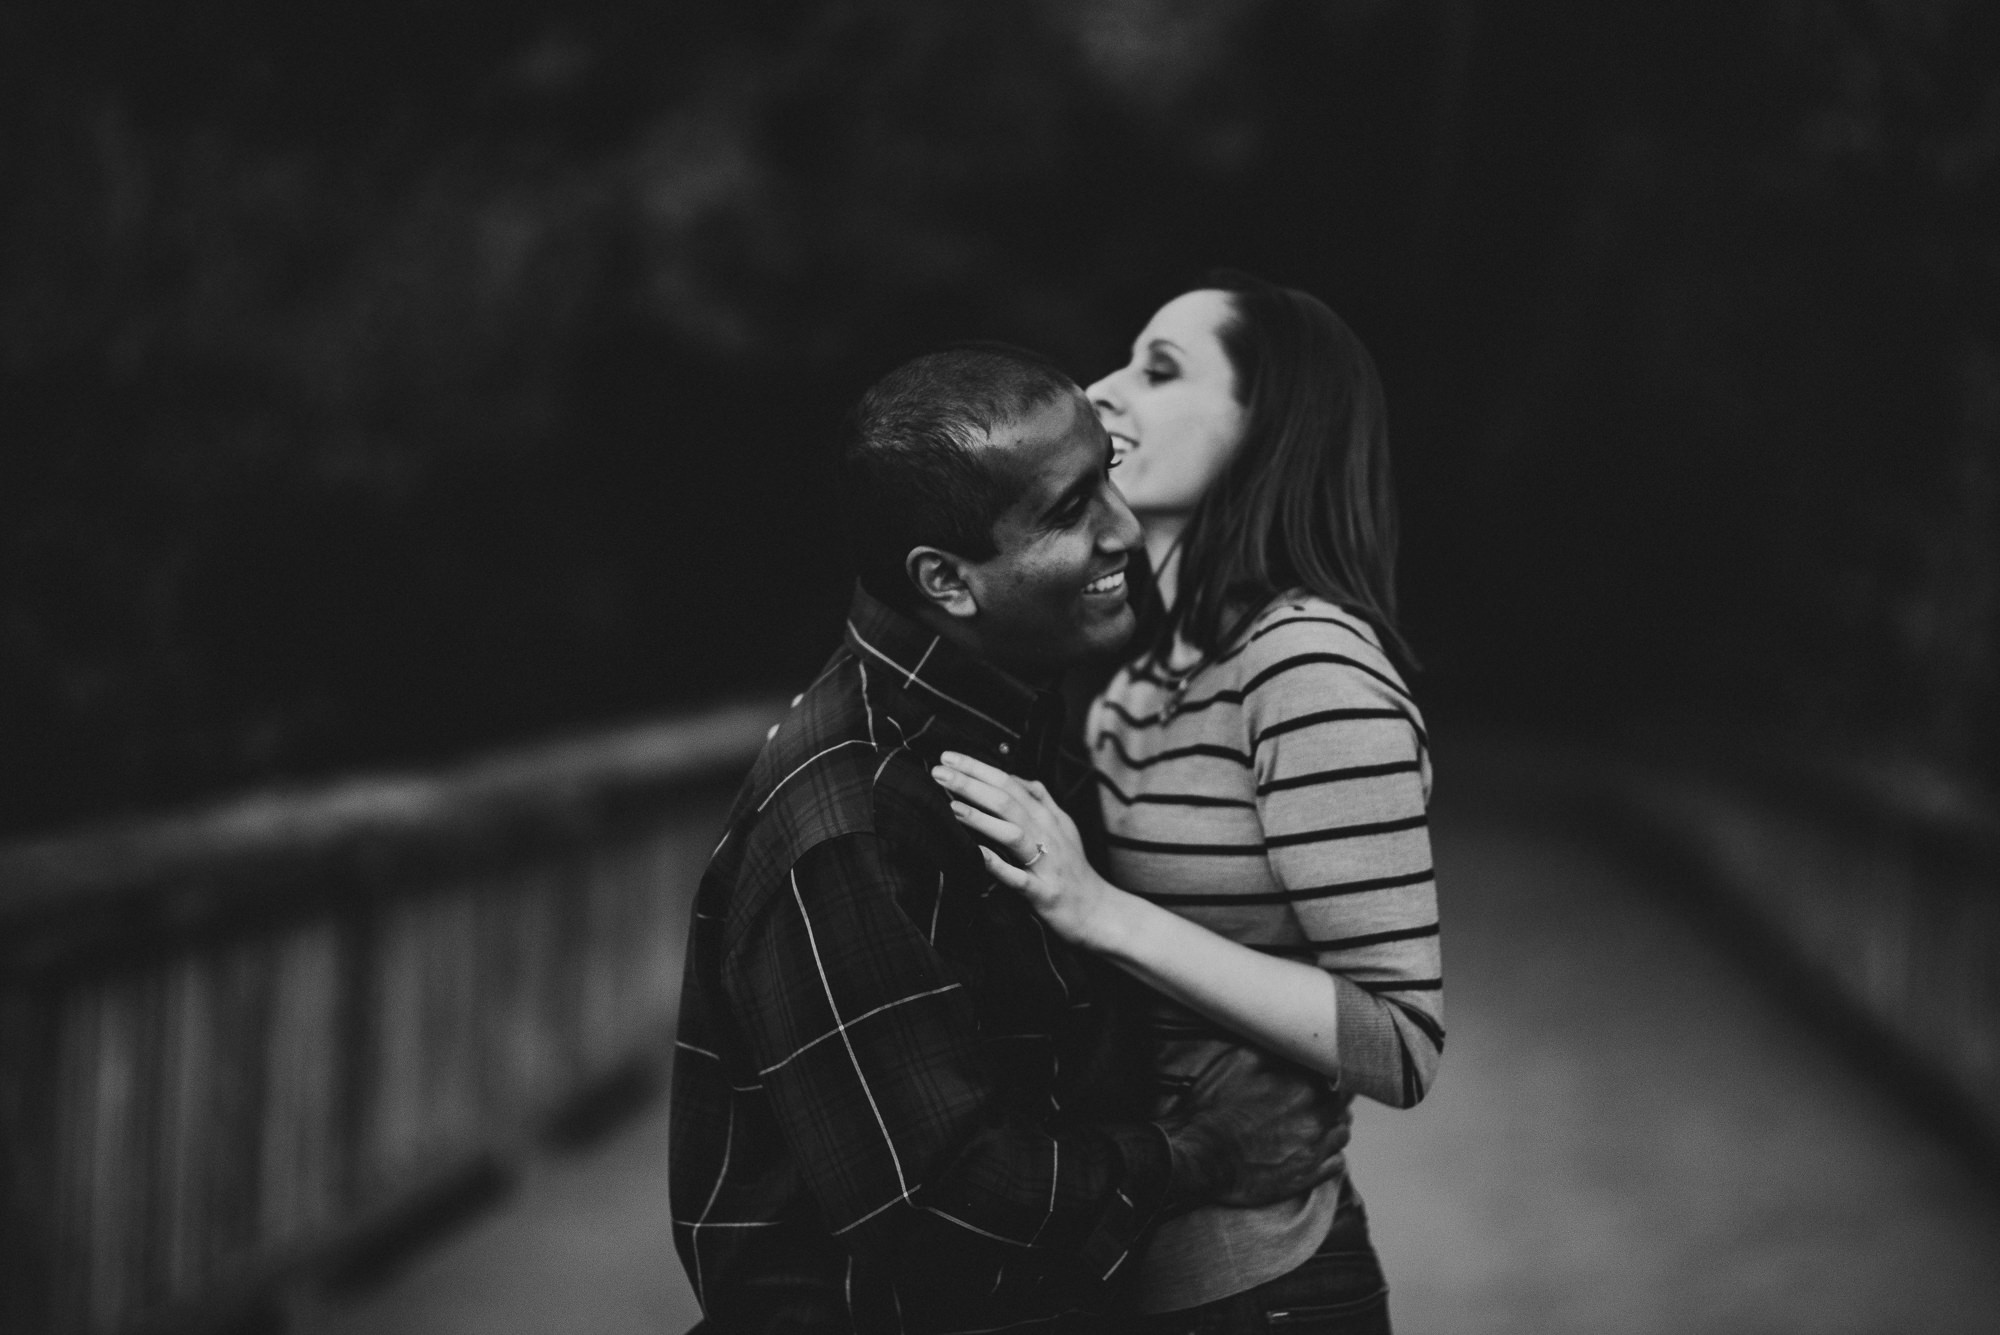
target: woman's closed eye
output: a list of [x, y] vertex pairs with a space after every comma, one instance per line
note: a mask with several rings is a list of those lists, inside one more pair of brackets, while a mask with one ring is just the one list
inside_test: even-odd
[[1169, 360], [1157, 359], [1150, 362], [1143, 368], [1142, 373], [1149, 385], [1156, 385], [1177, 377], [1179, 368]]

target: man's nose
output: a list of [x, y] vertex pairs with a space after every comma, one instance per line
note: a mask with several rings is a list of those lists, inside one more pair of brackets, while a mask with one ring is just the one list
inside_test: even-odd
[[1143, 528], [1115, 483], [1107, 489], [1110, 506], [1111, 522], [1100, 535], [1100, 546], [1104, 551], [1128, 552], [1137, 548], [1143, 539]]

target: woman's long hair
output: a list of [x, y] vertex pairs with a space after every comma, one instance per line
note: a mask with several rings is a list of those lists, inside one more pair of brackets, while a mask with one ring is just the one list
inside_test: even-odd
[[1291, 589], [1305, 589], [1369, 621], [1399, 666], [1413, 670], [1417, 663], [1396, 623], [1395, 563], [1399, 529], [1389, 457], [1385, 396], [1374, 361], [1352, 330], [1322, 302], [1306, 293], [1227, 270], [1211, 274], [1207, 286], [1227, 293], [1232, 315], [1217, 332], [1234, 370], [1236, 395], [1246, 409], [1244, 439], [1231, 462], [1199, 501], [1181, 538], [1179, 596], [1157, 627], [1150, 654], [1163, 660], [1177, 631], [1205, 655], [1217, 654], [1269, 600]]

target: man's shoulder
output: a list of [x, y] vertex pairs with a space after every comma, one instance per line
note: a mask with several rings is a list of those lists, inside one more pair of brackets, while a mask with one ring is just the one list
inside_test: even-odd
[[948, 856], [962, 838], [942, 790], [930, 779], [928, 762], [907, 747], [881, 743], [852, 660], [837, 654], [824, 673], [796, 700], [772, 732], [740, 791], [727, 840], [739, 841], [736, 859], [748, 875], [782, 874], [816, 846], [843, 836], [874, 835], [899, 853], [917, 854], [932, 862]]
[[851, 656], [837, 653], [814, 683], [797, 697], [768, 737], [739, 794], [734, 825], [767, 824], [774, 818], [804, 837], [816, 839], [873, 828], [869, 790], [872, 773], [881, 759], [866, 727], [866, 709]]

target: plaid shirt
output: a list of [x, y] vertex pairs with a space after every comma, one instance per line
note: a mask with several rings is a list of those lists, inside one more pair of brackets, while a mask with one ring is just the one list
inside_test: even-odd
[[1138, 1238], [1162, 1208], [1169, 1186], [1169, 1146], [1160, 1128], [1141, 1119], [1150, 1078], [1119, 974], [1055, 939], [1017, 896], [996, 886], [928, 771], [947, 747], [980, 757], [1093, 806], [1089, 766], [1059, 746], [1062, 707], [857, 591], [844, 645], [775, 731], [747, 780], [697, 895], [685, 978], [672, 1104], [671, 1192], [676, 1245], [711, 1327], [723, 1331], [946, 1332], [1068, 1326], [1060, 1316], [1105, 1301]]

